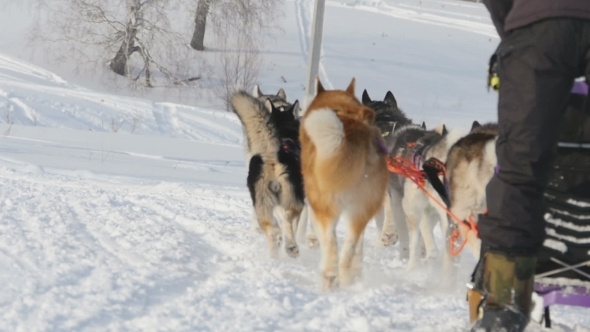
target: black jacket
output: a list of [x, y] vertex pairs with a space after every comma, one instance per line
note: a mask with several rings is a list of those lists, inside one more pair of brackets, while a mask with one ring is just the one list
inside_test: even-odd
[[590, 20], [590, 0], [483, 0], [490, 13], [494, 24], [500, 36], [503, 38], [508, 31], [518, 28], [549, 18], [567, 17]]

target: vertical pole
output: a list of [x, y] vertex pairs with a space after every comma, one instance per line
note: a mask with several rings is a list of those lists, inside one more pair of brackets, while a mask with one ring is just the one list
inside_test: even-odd
[[315, 0], [311, 34], [311, 40], [308, 58], [308, 69], [306, 91], [305, 97], [307, 106], [309, 103], [316, 93], [315, 88], [315, 79], [318, 74], [321, 48], [322, 41], [323, 23], [325, 3], [325, 0]]

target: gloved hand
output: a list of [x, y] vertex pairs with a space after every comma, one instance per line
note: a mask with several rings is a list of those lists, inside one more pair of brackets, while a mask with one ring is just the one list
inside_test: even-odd
[[498, 72], [497, 53], [494, 53], [489, 60], [487, 82], [488, 92], [490, 87], [495, 91], [499, 91], [500, 85], [500, 80], [498, 74]]

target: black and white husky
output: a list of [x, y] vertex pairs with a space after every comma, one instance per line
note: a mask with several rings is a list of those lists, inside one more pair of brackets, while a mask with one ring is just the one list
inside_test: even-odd
[[283, 234], [285, 238], [285, 250], [290, 257], [298, 257], [299, 251], [295, 237], [298, 222], [304, 203], [304, 193], [299, 156], [299, 121], [295, 117], [294, 110], [299, 106], [297, 101], [283, 110], [279, 109], [267, 98], [264, 103], [257, 98], [242, 91], [235, 94], [231, 100], [232, 107], [242, 123], [246, 137], [247, 149], [250, 154], [247, 183], [254, 208], [255, 216], [261, 231], [267, 236], [271, 257], [277, 257], [279, 248], [283, 239], [279, 226], [273, 217], [274, 208], [282, 209], [283, 229]]
[[[277, 108], [280, 110], [284, 110], [289, 108], [293, 105], [288, 102], [286, 92], [281, 87], [276, 94], [264, 94], [260, 89], [259, 85], [255, 85], [252, 95], [259, 100], [264, 103], [268, 100]], [[297, 115], [300, 111], [298, 103], [293, 110], [293, 114]], [[268, 111], [272, 111], [269, 108]]]
[[388, 91], [382, 101], [376, 100], [372, 100], [366, 90], [364, 90], [362, 96], [362, 101], [363, 105], [368, 106], [376, 112], [375, 125], [380, 128], [383, 137], [387, 138], [391, 136], [395, 130], [403, 127], [407, 125], [412, 124], [412, 120], [408, 118], [404, 112], [398, 107], [397, 101], [392, 92]]

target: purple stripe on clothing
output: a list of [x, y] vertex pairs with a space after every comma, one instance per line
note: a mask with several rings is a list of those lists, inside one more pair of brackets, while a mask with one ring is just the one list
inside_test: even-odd
[[588, 94], [588, 86], [585, 82], [581, 81], [577, 81], [579, 82], [575, 82], [573, 87], [572, 89], [572, 93], [577, 94], [589, 95]]

